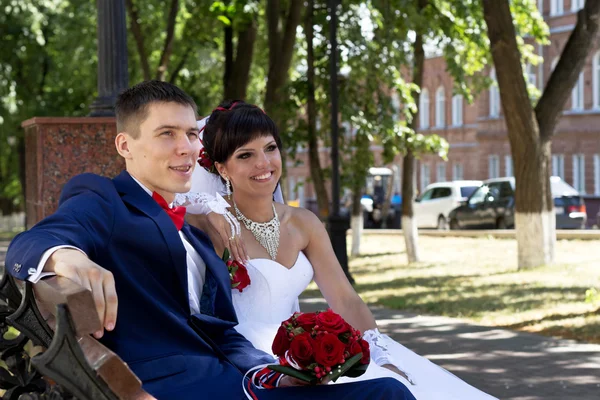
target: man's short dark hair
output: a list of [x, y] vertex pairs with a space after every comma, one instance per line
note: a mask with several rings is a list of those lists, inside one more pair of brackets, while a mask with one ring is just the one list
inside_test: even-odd
[[116, 100], [115, 109], [117, 124], [117, 132], [127, 132], [135, 138], [139, 137], [139, 126], [148, 117], [148, 108], [151, 103], [160, 102], [172, 102], [191, 107], [197, 116], [197, 106], [193, 99], [180, 88], [170, 83], [156, 80], [152, 80], [139, 83], [127, 89], [120, 93]]

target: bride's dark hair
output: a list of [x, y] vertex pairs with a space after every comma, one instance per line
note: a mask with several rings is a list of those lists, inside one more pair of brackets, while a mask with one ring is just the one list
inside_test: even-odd
[[223, 163], [239, 148], [257, 138], [272, 135], [280, 151], [283, 149], [278, 129], [273, 120], [259, 107], [240, 101], [224, 101], [211, 114], [203, 132], [203, 144], [212, 162]]

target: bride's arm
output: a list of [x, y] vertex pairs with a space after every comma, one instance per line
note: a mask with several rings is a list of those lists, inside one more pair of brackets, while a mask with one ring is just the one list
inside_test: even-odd
[[308, 235], [308, 243], [304, 251], [312, 265], [315, 273], [314, 279], [327, 302], [332, 309], [343, 317], [349, 324], [363, 332], [377, 327], [374, 317], [368, 307], [356, 292], [346, 277], [335, 255], [327, 232], [318, 217], [310, 211], [302, 209], [296, 209], [302, 215], [296, 220], [301, 221], [303, 231]]
[[327, 302], [333, 311], [341, 315], [349, 324], [363, 332], [364, 337], [370, 344], [372, 360], [379, 365], [387, 368], [405, 377], [412, 383], [415, 383], [406, 371], [400, 360], [396, 360], [389, 352], [385, 343], [389, 338], [379, 333], [375, 319], [368, 307], [356, 292], [346, 277], [334, 253], [329, 236], [320, 220], [312, 212], [298, 208], [298, 212], [302, 214], [301, 218], [303, 231], [309, 236], [308, 244], [304, 251], [312, 265], [315, 273], [314, 279]]

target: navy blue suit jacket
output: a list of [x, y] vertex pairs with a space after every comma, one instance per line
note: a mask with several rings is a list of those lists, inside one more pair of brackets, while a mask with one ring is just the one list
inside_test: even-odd
[[[57, 212], [15, 238], [9, 247], [6, 260], [7, 270], [19, 279], [27, 279], [29, 268], [36, 268], [45, 251], [57, 245], [72, 245], [84, 251], [90, 259], [114, 274], [119, 303], [116, 328], [111, 332], [106, 332], [101, 341], [119, 355], [143, 381], [145, 390], [160, 399], [242, 398], [242, 375], [253, 366], [274, 361], [271, 356], [255, 348], [242, 336], [233, 329], [237, 321], [231, 298], [230, 282], [226, 266], [215, 252], [206, 234], [184, 223], [183, 232], [206, 264], [206, 276], [201, 299], [201, 314], [190, 315], [188, 292], [186, 252], [175, 226], [166, 212], [124, 171], [113, 180], [91, 174], [79, 175], [68, 182], [63, 189]], [[353, 384], [330, 389], [325, 387], [260, 390], [260, 398], [300, 398], [329, 397], [339, 392], [347, 395]], [[365, 389], [356, 388], [356, 398], [365, 398]]]

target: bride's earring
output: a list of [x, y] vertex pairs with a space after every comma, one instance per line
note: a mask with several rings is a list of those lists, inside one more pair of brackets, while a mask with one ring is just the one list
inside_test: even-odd
[[231, 183], [228, 177], [225, 178], [226, 184], [226, 195], [228, 198], [228, 200], [231, 200]]

